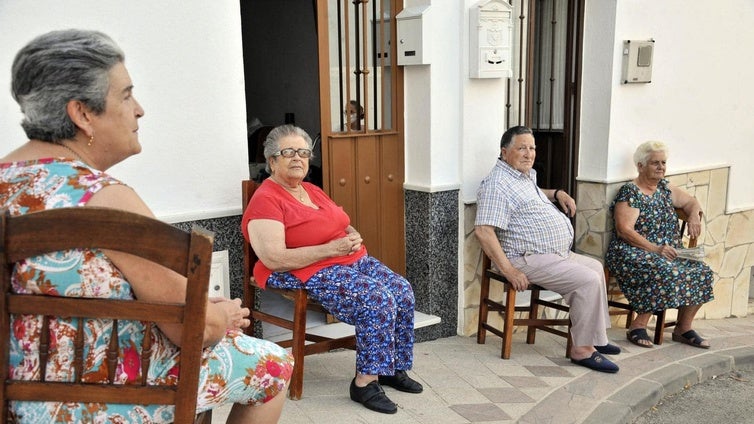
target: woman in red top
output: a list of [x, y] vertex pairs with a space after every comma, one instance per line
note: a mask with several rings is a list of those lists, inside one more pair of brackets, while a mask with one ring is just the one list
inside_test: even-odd
[[406, 375], [413, 363], [413, 342], [414, 296], [410, 283], [368, 254], [359, 233], [351, 226], [349, 216], [317, 186], [303, 181], [307, 174], [313, 146], [310, 136], [302, 129], [292, 125], [283, 125], [272, 130], [264, 143], [264, 154], [270, 175], [255, 192], [243, 216], [242, 230], [259, 259], [254, 268], [254, 277], [259, 284], [279, 288], [305, 288], [309, 295], [341, 321], [355, 326], [357, 344], [356, 375], [350, 385], [350, 398], [370, 409], [384, 413], [396, 413], [397, 407], [385, 394], [381, 385], [387, 385], [406, 392], [421, 393], [423, 386]]

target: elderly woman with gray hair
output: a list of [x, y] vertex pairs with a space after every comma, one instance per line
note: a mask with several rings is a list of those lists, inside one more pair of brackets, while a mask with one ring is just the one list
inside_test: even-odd
[[[141, 151], [138, 130], [144, 111], [134, 96], [133, 84], [124, 63], [125, 55], [111, 38], [97, 31], [65, 30], [49, 32], [32, 40], [18, 52], [12, 66], [12, 94], [24, 114], [22, 125], [29, 139], [0, 160], [0, 206], [16, 216], [52, 208], [95, 206], [113, 208], [153, 217], [153, 213], [131, 187], [105, 172], [112, 166]], [[208, 302], [197, 413], [233, 402], [227, 423], [276, 423], [280, 417], [293, 365], [292, 357], [276, 344], [247, 336], [241, 330], [249, 325], [249, 310], [237, 299], [216, 298]], [[36, 295], [103, 297], [130, 300], [135, 298], [163, 302], [183, 302], [187, 280], [171, 270], [121, 252], [93, 249], [74, 249], [58, 253], [53, 262], [42, 256], [28, 258], [13, 265], [12, 291]], [[121, 321], [117, 343], [124, 354], [117, 357], [117, 384], [132, 384], [142, 378], [142, 358], [134, 350], [146, 336], [152, 339], [147, 379], [157, 384], [174, 386], [180, 361], [180, 324], [163, 324], [151, 329], [139, 321]], [[78, 402], [15, 402], [9, 405], [14, 423], [63, 422], [173, 422], [173, 408], [162, 405], [86, 404]], [[110, 337], [110, 320], [90, 319], [85, 324], [84, 371], [76, 376], [72, 364], [76, 327], [68, 320], [60, 319], [49, 325], [50, 338], [57, 346], [48, 358], [47, 376], [50, 380], [71, 381], [80, 377], [83, 383], [101, 381]], [[40, 374], [37, 349], [43, 323], [34, 316], [24, 315], [12, 317], [9, 374], [16, 380], [38, 379]]]
[[405, 392], [420, 393], [424, 387], [405, 373], [412, 367], [414, 335], [414, 293], [409, 282], [376, 259], [368, 255], [360, 234], [350, 224], [350, 217], [318, 187], [304, 181], [312, 154], [312, 140], [305, 131], [293, 125], [283, 125], [271, 130], [264, 144], [264, 154], [270, 174], [255, 191], [242, 218], [242, 232], [260, 260], [254, 266], [254, 277], [259, 285], [290, 289], [305, 288], [310, 296], [341, 321], [355, 326], [356, 342], [356, 374], [350, 385], [350, 396], [352, 400], [380, 413], [396, 413], [398, 408], [387, 396], [381, 386], [386, 385]]
[[682, 208], [688, 217], [688, 235], [695, 238], [701, 234], [700, 212], [702, 208], [696, 199], [665, 179], [668, 151], [664, 143], [656, 141], [649, 141], [639, 145], [633, 157], [639, 176], [621, 187], [610, 208], [614, 218], [614, 229], [606, 256], [606, 266], [616, 278], [622, 291], [637, 314], [627, 333], [628, 341], [642, 347], [651, 348], [653, 344], [646, 331], [647, 323], [654, 311], [675, 308], [679, 310], [677, 324], [672, 335], [673, 340], [700, 348], [709, 348], [710, 344], [692, 329], [692, 321], [703, 304], [713, 300], [713, 271], [703, 262], [679, 258], [677, 249], [682, 247], [675, 208]]

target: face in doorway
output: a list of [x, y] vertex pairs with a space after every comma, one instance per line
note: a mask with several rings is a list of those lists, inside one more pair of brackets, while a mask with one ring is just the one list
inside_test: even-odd
[[358, 103], [354, 101], [350, 101], [346, 106], [344, 112], [345, 117], [347, 123], [351, 129], [359, 129], [364, 112], [362, 107]]
[[501, 148], [501, 156], [503, 160], [516, 170], [526, 174], [532, 169], [536, 155], [536, 149], [535, 140], [532, 134], [520, 134], [514, 136], [510, 144], [506, 147]]

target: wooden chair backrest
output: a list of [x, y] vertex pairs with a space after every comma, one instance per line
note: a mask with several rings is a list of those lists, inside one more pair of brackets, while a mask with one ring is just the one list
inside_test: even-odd
[[[0, 326], [0, 423], [8, 419], [8, 400], [175, 405], [175, 423], [191, 423], [195, 418], [212, 253], [213, 233], [195, 227], [190, 234], [163, 222], [140, 215], [113, 209], [88, 207], [54, 209], [12, 217], [7, 210], [0, 211], [0, 238], [2, 242], [2, 288]], [[43, 330], [39, 358], [43, 375], [41, 381], [25, 381], [9, 380], [8, 369], [10, 318], [14, 314], [28, 314], [44, 316], [43, 329], [53, 317], [75, 317], [120, 320], [137, 320], [148, 322], [147, 329], [159, 322], [182, 324], [179, 382], [176, 386], [154, 386], [145, 384], [151, 349], [151, 337], [145, 337], [139, 353], [142, 360], [142, 381], [133, 385], [98, 384], [74, 382], [46, 382], [44, 376], [49, 344], [49, 333]], [[15, 263], [29, 257], [73, 248], [99, 248], [126, 252], [160, 264], [186, 277], [188, 281], [185, 302], [180, 304], [153, 303], [143, 301], [13, 294], [10, 281]], [[80, 380], [83, 367], [82, 348], [77, 348], [74, 363], [76, 379]], [[108, 379], [114, 381], [116, 361], [108, 359]], [[112, 343], [107, 354], [108, 358], [118, 358], [118, 343]], [[83, 344], [83, 330], [80, 326], [75, 337], [76, 346]], [[117, 334], [117, 320], [112, 331]]]
[[[680, 237], [683, 238], [687, 226], [688, 216], [685, 211], [681, 208], [674, 208], [678, 218], [681, 222], [680, 229]], [[697, 246], [698, 241], [696, 237], [689, 237], [689, 241], [688, 246], [689, 248], [693, 248]], [[700, 221], [703, 217], [703, 211], [699, 211]]]

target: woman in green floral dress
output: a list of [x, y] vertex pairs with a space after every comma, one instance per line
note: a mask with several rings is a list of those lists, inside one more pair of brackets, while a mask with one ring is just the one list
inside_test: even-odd
[[675, 208], [682, 208], [688, 217], [688, 235], [695, 238], [701, 233], [700, 204], [696, 199], [679, 188], [672, 185], [665, 179], [667, 148], [662, 142], [650, 141], [639, 146], [633, 156], [639, 176], [621, 187], [611, 206], [615, 225], [606, 256], [606, 266], [616, 278], [623, 293], [637, 314], [627, 333], [628, 341], [643, 347], [653, 347], [652, 342], [645, 329], [653, 312], [673, 308], [679, 309], [678, 321], [672, 336], [673, 340], [701, 348], [709, 348], [709, 343], [692, 329], [692, 321], [703, 304], [713, 300], [713, 273], [707, 265], [700, 261], [679, 258], [677, 249], [683, 247]]

